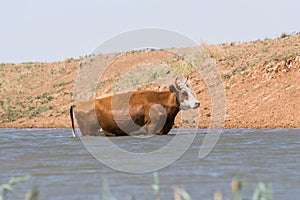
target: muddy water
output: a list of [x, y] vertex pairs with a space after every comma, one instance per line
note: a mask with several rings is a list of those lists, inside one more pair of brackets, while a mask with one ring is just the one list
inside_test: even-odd
[[[206, 132], [202, 130], [199, 131], [193, 143], [181, 158], [169, 166], [158, 171], [161, 188], [161, 199], [173, 199], [173, 187], [177, 185], [187, 190], [193, 199], [213, 199], [213, 194], [216, 190], [221, 191], [228, 200], [231, 196], [230, 191], [230, 181], [235, 174], [241, 174], [248, 186], [243, 190], [242, 195], [250, 200], [257, 181], [262, 181], [268, 184], [272, 184], [275, 199], [298, 199], [300, 195], [300, 129], [242, 130], [236, 130], [224, 130], [216, 146], [210, 154], [202, 160], [198, 158], [199, 150]], [[16, 186], [15, 191], [11, 194], [10, 199], [24, 199], [24, 195], [34, 181], [40, 185], [40, 199], [102, 199], [102, 180], [108, 180], [110, 189], [116, 200], [128, 199], [131, 195], [138, 199], [154, 199], [154, 193], [151, 187], [153, 180], [152, 173], [135, 174], [120, 172], [104, 165], [92, 157], [80, 141], [72, 138], [70, 129], [0, 129], [0, 184], [7, 182], [11, 176], [17, 176], [32, 175], [31, 179], [25, 183]], [[148, 140], [142, 141], [135, 138], [125, 137], [111, 139], [116, 144], [127, 150], [146, 152], [160, 148], [161, 144], [168, 142], [173, 136], [161, 136]], [[123, 159], [124, 164], [130, 161]], [[93, 140], [92, 136], [88, 140]]]

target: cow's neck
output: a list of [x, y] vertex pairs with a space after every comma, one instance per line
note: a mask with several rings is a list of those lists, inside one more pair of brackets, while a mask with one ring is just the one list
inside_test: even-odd
[[176, 112], [179, 112], [180, 108], [180, 102], [176, 95], [173, 93], [171, 94], [173, 94], [173, 98], [175, 98], [176, 106], [178, 107], [178, 111]]
[[175, 115], [175, 117], [180, 110], [180, 102], [175, 94], [171, 92], [172, 96], [172, 109], [173, 107], [172, 111]]

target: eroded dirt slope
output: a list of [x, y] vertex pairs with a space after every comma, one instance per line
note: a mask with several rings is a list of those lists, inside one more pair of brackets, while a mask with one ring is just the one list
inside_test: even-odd
[[[225, 128], [262, 128], [285, 127], [300, 127], [300, 34], [282, 38], [242, 43], [233, 43], [221, 45], [203, 45], [203, 49], [207, 51], [216, 61], [219, 72], [223, 79], [223, 83], [226, 93], [226, 113]], [[74, 85], [78, 70], [85, 61], [84, 59], [69, 59], [62, 62], [44, 63], [0, 64], [0, 127], [70, 127], [69, 111]], [[123, 74], [133, 67], [148, 62], [155, 64], [167, 64], [176, 66], [181, 60], [165, 51], [146, 51], [144, 52], [131, 52], [113, 62], [106, 76], [106, 93], [111, 92], [112, 83], [110, 81]], [[205, 128], [209, 126], [212, 114], [210, 98], [207, 88], [203, 80], [196, 74], [191, 74], [190, 79], [191, 84], [202, 104], [200, 109], [201, 117], [199, 127]], [[149, 86], [150, 89], [165, 89], [165, 87]], [[180, 126], [178, 119], [175, 126]]]

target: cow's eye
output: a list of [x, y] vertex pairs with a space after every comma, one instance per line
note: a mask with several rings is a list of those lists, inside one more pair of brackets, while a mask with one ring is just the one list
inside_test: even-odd
[[182, 94], [182, 95], [186, 97], [187, 95], [188, 97], [188, 93], [184, 91]]

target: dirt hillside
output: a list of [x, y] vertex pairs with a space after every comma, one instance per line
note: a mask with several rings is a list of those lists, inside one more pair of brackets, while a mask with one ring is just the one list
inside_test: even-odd
[[[275, 39], [256, 40], [252, 42], [215, 45], [208, 45], [202, 44], [202, 48], [209, 53], [212, 58], [216, 59], [217, 68], [223, 80], [223, 84], [226, 92], [226, 117], [224, 127], [229, 128], [251, 128], [300, 127], [300, 34], [285, 36]], [[74, 83], [78, 70], [87, 59], [69, 59], [63, 62], [43, 63], [0, 64], [0, 127], [13, 127], [17, 128], [30, 127], [70, 127], [69, 110], [73, 93]], [[165, 51], [141, 51], [139, 52], [129, 52], [112, 63], [107, 74], [104, 88], [106, 93], [110, 93], [112, 86], [111, 81], [134, 67], [144, 63], [165, 64], [176, 66], [181, 59]], [[204, 81], [196, 74], [190, 74], [190, 83], [201, 103], [199, 128], [207, 128], [212, 120], [211, 99]], [[166, 89], [158, 86], [148, 86], [152, 89]], [[180, 126], [178, 120], [175, 126]]]

